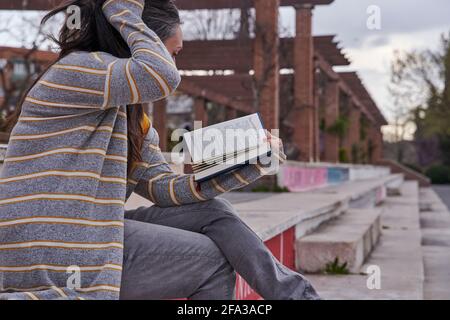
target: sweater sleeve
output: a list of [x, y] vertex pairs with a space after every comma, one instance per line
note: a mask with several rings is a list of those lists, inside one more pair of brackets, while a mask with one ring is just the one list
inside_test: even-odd
[[[169, 96], [179, 85], [181, 78], [173, 59], [163, 43], [154, 32], [146, 26], [142, 19], [144, 0], [107, 0], [103, 6], [103, 11], [106, 18], [128, 44], [131, 54], [130, 58], [119, 58], [104, 52], [89, 52], [79, 51], [73, 52], [61, 59], [50, 68], [38, 83], [40, 90], [32, 90], [26, 101], [30, 103], [47, 106], [57, 106], [61, 108], [69, 108], [75, 112], [87, 109], [105, 109], [118, 106], [152, 102]], [[61, 96], [61, 90], [66, 93]]]
[[181, 205], [210, 200], [224, 193], [244, 187], [265, 175], [277, 173], [278, 167], [273, 165], [274, 161], [284, 161], [285, 157], [283, 153], [281, 156], [274, 154], [270, 162], [266, 164], [258, 163], [245, 165], [236, 170], [221, 175], [215, 178], [199, 183], [195, 182], [193, 174], [175, 174], [164, 158], [158, 147], [159, 140], [156, 132], [153, 128], [152, 141], [147, 141], [147, 145], [143, 148], [148, 148], [152, 149], [154, 154], [146, 170], [139, 181], [135, 189], [136, 193], [151, 201], [157, 206], [162, 207], [180, 206]]
[[180, 76], [173, 59], [160, 39], [142, 20], [142, 14], [145, 0], [108, 0], [103, 6], [104, 15], [113, 26], [119, 32], [130, 48], [131, 54], [131, 59], [118, 59], [109, 63], [107, 77], [105, 85], [105, 105], [110, 104], [114, 106], [128, 104], [144, 103], [161, 99], [171, 94], [180, 83]]

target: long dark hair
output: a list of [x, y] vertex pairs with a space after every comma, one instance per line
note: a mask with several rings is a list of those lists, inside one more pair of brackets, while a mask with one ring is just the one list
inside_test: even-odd
[[[42, 20], [41, 25], [59, 13], [66, 13], [70, 6], [79, 6], [81, 13], [81, 29], [69, 28], [65, 22], [59, 33], [59, 38], [50, 37], [60, 48], [58, 60], [75, 51], [81, 51], [94, 52], [98, 51], [108, 53], [119, 58], [130, 58], [131, 54], [128, 46], [120, 34], [107, 20], [103, 13], [102, 7], [106, 0], [71, 0], [52, 10]], [[164, 41], [173, 35], [177, 26], [181, 23], [178, 10], [172, 0], [146, 0], [142, 17], [145, 24], [151, 29]], [[141, 151], [146, 134], [141, 126], [141, 121], [144, 116], [143, 105], [127, 105], [128, 143], [128, 173], [130, 175], [133, 163], [142, 161]], [[48, 68], [41, 73], [24, 94], [14, 113], [7, 120], [9, 130], [17, 123], [25, 97], [42, 75], [46, 72]]]

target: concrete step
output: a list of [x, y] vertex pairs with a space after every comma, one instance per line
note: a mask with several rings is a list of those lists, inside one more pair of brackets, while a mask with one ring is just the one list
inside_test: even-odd
[[368, 257], [378, 241], [380, 234], [380, 221], [381, 209], [376, 208], [372, 209], [351, 209], [341, 216], [325, 224], [319, 228], [312, 234], [296, 240], [296, 254], [297, 268], [303, 272], [316, 273], [324, 271], [328, 264], [338, 259], [339, 264], [346, 264], [349, 271], [353, 273], [358, 272], [364, 261]]
[[[381, 215], [382, 233], [378, 244], [361, 269], [361, 273], [365, 273], [374, 268], [379, 269], [379, 274], [338, 276], [318, 275], [312, 275], [308, 277], [324, 299], [351, 299], [362, 300], [385, 299], [396, 299], [419, 300], [423, 299], [424, 278], [423, 257], [421, 242], [421, 232], [419, 222], [418, 183], [407, 181], [400, 188], [400, 196], [388, 197], [382, 205], [383, 210]], [[372, 276], [379, 276], [380, 289], [368, 286]]]
[[449, 286], [450, 280], [450, 248], [443, 246], [436, 246], [429, 245], [423, 246], [424, 264], [425, 273], [424, 292], [424, 299], [431, 300], [450, 300], [450, 290]]
[[[233, 203], [241, 218], [265, 241], [270, 239], [291, 228], [295, 227], [295, 238], [298, 239], [312, 232], [322, 224], [340, 215], [351, 207], [371, 207], [385, 199], [387, 186], [397, 183], [403, 179], [403, 175], [394, 175], [377, 179], [348, 182], [342, 185], [320, 190], [298, 193], [256, 193], [234, 192], [222, 195]], [[151, 202], [133, 193], [124, 207], [128, 210], [134, 209], [140, 206], [151, 206]]]
[[314, 190], [313, 193], [318, 194], [334, 194], [338, 193], [346, 198], [350, 208], [362, 208], [373, 207], [381, 203], [387, 195], [395, 195], [399, 194], [399, 189], [402, 185], [404, 181], [404, 176], [401, 174], [393, 174], [388, 176], [383, 176], [379, 178], [347, 182], [336, 186], [332, 186], [320, 189]]
[[[392, 176], [390, 177], [382, 177], [368, 181], [357, 181], [345, 184], [342, 189], [336, 187], [332, 192], [278, 193], [246, 193], [240, 192], [230, 193], [223, 196], [233, 203], [239, 215], [248, 226], [256, 232], [279, 261], [290, 268], [295, 268], [295, 257], [294, 252], [295, 240], [312, 232], [322, 224], [346, 212], [354, 199], [352, 192], [357, 192], [356, 199], [362, 203], [359, 199], [363, 198], [371, 203], [381, 203], [385, 198], [386, 194], [385, 190], [389, 184], [399, 180], [403, 176]], [[237, 294], [238, 299], [259, 299], [258, 295], [238, 276]], [[132, 209], [140, 206], [153, 205], [148, 201], [134, 194], [126, 204], [126, 209]]]
[[420, 191], [420, 206], [422, 210], [420, 214], [420, 219], [422, 231], [422, 247], [424, 258], [425, 281], [424, 284], [424, 298], [429, 299], [450, 300], [450, 288], [448, 285], [450, 281], [450, 213], [447, 207], [433, 189], [429, 188], [422, 188]]
[[423, 212], [448, 212], [448, 208], [447, 207], [443, 202], [442, 200], [432, 188], [421, 188], [419, 194], [419, 199], [420, 211]]

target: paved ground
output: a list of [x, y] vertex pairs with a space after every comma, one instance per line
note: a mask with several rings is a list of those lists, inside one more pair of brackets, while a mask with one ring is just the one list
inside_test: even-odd
[[367, 272], [369, 267], [379, 267], [381, 289], [369, 289], [367, 281], [371, 279], [368, 275], [356, 274], [341, 276], [319, 275], [309, 275], [308, 277], [324, 299], [329, 300], [355, 300], [396, 299], [418, 300], [423, 299], [423, 278], [424, 274], [421, 245], [421, 236], [419, 222], [418, 191], [417, 182], [406, 182], [402, 187], [402, 196], [387, 198], [383, 205], [382, 223], [384, 227], [380, 241], [365, 265], [361, 268], [361, 272]]
[[447, 193], [447, 202], [449, 201], [448, 196], [450, 196], [450, 187], [440, 187], [439, 189], [441, 196], [439, 196], [429, 188], [425, 188], [421, 190], [421, 199], [423, 210], [421, 213], [422, 249], [423, 249], [425, 273], [424, 294], [424, 299], [441, 299], [446, 300], [450, 299], [450, 288], [448, 285], [450, 281], [450, 214], [449, 210], [441, 200], [446, 198], [442, 195]]
[[449, 209], [450, 209], [450, 185], [435, 185], [434, 184], [433, 189], [439, 196]]

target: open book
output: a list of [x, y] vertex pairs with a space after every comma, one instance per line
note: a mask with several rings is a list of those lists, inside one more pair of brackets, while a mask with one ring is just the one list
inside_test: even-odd
[[270, 156], [271, 152], [269, 143], [265, 140], [266, 134], [262, 123], [259, 114], [257, 113], [251, 115], [228, 121], [192, 131], [183, 135], [184, 138], [185, 148], [189, 153], [192, 163], [192, 168], [195, 180], [199, 182], [212, 178], [218, 175], [235, 169], [249, 163], [255, 163], [257, 159]]

